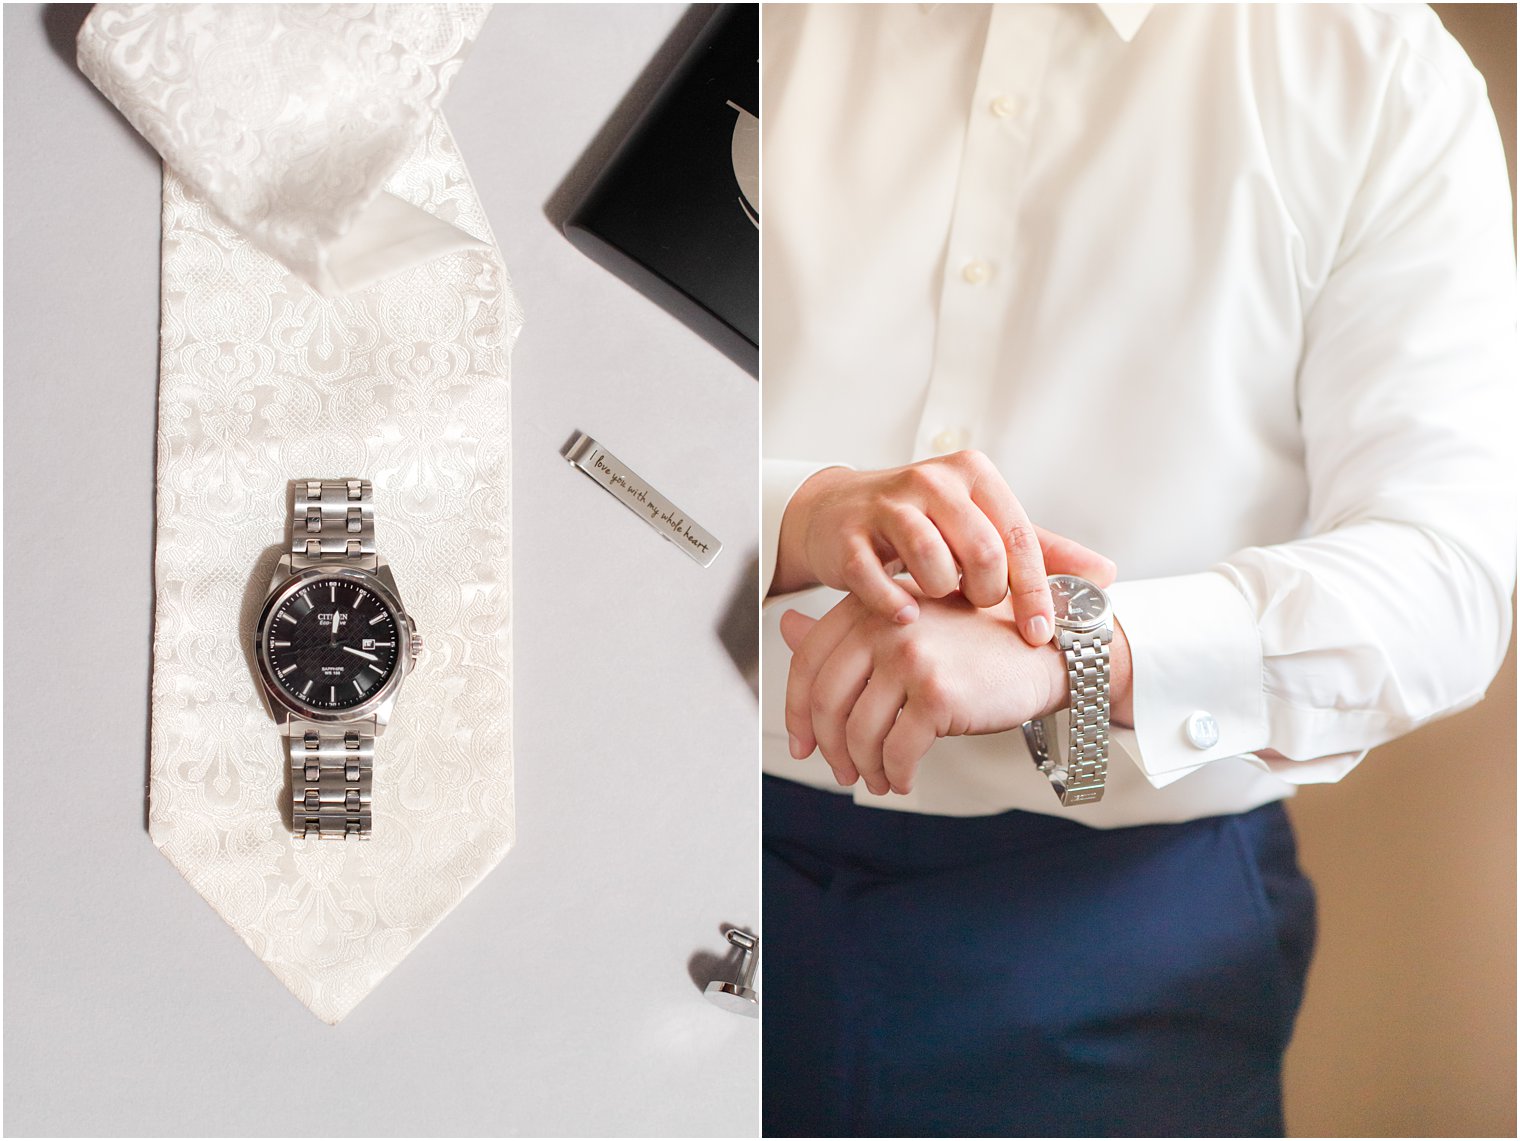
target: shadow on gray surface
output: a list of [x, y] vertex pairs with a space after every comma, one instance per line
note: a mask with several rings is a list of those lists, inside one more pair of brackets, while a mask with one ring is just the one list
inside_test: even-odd
[[79, 31], [94, 6], [90, 4], [48, 4], [43, 6], [41, 16], [46, 36], [52, 49], [78, 76], [79, 82], [107, 107], [128, 133], [133, 142], [157, 164], [162, 161], [155, 149], [121, 114], [117, 108], [82, 73], [78, 73], [76, 40]]
[[758, 590], [759, 560], [757, 551], [751, 553], [747, 571], [738, 581], [719, 626], [718, 635], [727, 653], [749, 685], [752, 693], [758, 697], [758, 679], [759, 603]]
[[[709, 983], [717, 981], [733, 981], [738, 979], [744, 951], [726, 941], [726, 932], [735, 928], [736, 924], [722, 923], [718, 928], [728, 952], [722, 954], [703, 950], [695, 951], [688, 960], [688, 974], [700, 992], [704, 992]], [[753, 934], [748, 927], [739, 926], [738, 929]]]
[[689, 7], [578, 159], [544, 205], [545, 216], [556, 229], [561, 229], [575, 206], [650, 104], [688, 49], [712, 17], [718, 5], [697, 4]]
[[92, 4], [55, 4], [43, 5], [42, 17], [47, 38], [53, 50], [71, 66], [76, 62], [76, 39], [79, 31], [92, 9]]

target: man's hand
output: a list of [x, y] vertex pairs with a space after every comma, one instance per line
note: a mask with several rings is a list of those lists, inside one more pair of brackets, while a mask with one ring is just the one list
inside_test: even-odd
[[833, 467], [814, 474], [794, 495], [783, 518], [772, 595], [820, 584], [854, 593], [873, 613], [898, 624], [912, 623], [919, 615], [919, 601], [891, 576], [896, 568], [906, 569], [926, 597], [942, 598], [958, 592], [977, 607], [991, 607], [1010, 595], [1017, 629], [1032, 646], [1046, 644], [1054, 631], [1047, 573], [1072, 573], [1106, 585], [1114, 580], [1115, 567], [1109, 560], [1073, 541], [1034, 526], [991, 461], [979, 452], [967, 451], [873, 473]]
[[[870, 610], [854, 595], [843, 600], [819, 621], [789, 610], [781, 618], [781, 633], [793, 652], [786, 693], [786, 722], [791, 754], [800, 760], [819, 747], [841, 786], [863, 779], [872, 793], [909, 792], [920, 760], [939, 737], [1002, 732], [1067, 705], [1068, 683], [1061, 655], [1055, 647], [1031, 647], [1017, 636], [1010, 602], [980, 610], [959, 593], [944, 599], [919, 598], [920, 619], [907, 627]], [[1116, 724], [1128, 721], [1129, 647], [1117, 625], [1111, 651], [1111, 680]]]

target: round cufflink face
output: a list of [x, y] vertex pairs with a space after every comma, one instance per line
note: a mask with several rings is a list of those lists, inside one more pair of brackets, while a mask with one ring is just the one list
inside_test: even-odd
[[1185, 723], [1185, 733], [1190, 743], [1196, 748], [1203, 750], [1209, 749], [1218, 743], [1220, 735], [1219, 725], [1213, 715], [1203, 710], [1197, 710], [1190, 714]]

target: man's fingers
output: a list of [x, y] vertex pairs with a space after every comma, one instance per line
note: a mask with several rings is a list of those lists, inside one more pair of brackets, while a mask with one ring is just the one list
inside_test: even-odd
[[886, 673], [878, 672], [873, 674], [855, 703], [846, 724], [846, 744], [857, 771], [867, 779], [867, 787], [875, 793], [890, 787], [884, 774], [882, 743], [893, 726], [905, 699], [904, 687], [891, 681]]
[[938, 519], [932, 520], [916, 507], [894, 507], [882, 522], [881, 531], [908, 572], [926, 595], [936, 598], [945, 597], [958, 589], [960, 579], [955, 558], [941, 531]]
[[1044, 557], [1045, 566], [1049, 574], [1072, 574], [1089, 580], [1103, 588], [1109, 587], [1116, 580], [1117, 568], [1113, 561], [1073, 540], [1036, 526], [1036, 532]]
[[882, 753], [885, 776], [892, 789], [902, 794], [908, 793], [911, 789], [919, 762], [938, 738], [938, 711], [930, 708], [923, 699], [915, 696], [909, 698], [883, 742]]
[[812, 753], [817, 743], [812, 727], [810, 693], [816, 675], [835, 648], [853, 626], [856, 602], [847, 599], [836, 605], [822, 620], [814, 620], [792, 610], [782, 615], [781, 626], [783, 637], [793, 651], [788, 674], [785, 704], [785, 719], [791, 756], [801, 760]]
[[993, 523], [1002, 539], [1008, 568], [1008, 587], [1017, 627], [1027, 642], [1034, 646], [1044, 645], [1054, 633], [1052, 604], [1041, 547], [1035, 528], [1002, 477], [988, 465], [971, 486], [971, 497]]
[[806, 695], [812, 679], [823, 659], [819, 654], [821, 644], [812, 646], [810, 659], [808, 637], [818, 624], [818, 620], [789, 609], [781, 616], [780, 627], [783, 638], [793, 652], [788, 674], [785, 708], [785, 719], [790, 753], [796, 759], [804, 759], [812, 753], [816, 745], [812, 732]]
[[996, 527], [981, 507], [968, 498], [956, 498], [934, 508], [933, 522], [942, 534], [960, 570], [958, 585], [962, 594], [977, 607], [989, 607], [999, 603], [1008, 591], [1008, 567], [1005, 547]]
[[859, 538], [852, 543], [842, 569], [844, 588], [855, 595], [872, 611], [901, 624], [912, 622], [918, 617], [919, 610], [915, 599], [887, 573], [876, 553], [864, 538]]
[[[858, 770], [847, 744], [846, 723], [871, 674], [872, 655], [870, 646], [858, 635], [856, 626], [841, 640], [819, 670], [810, 688], [809, 699], [811, 727], [819, 748], [839, 784], [848, 787], [864, 775], [870, 788], [873, 775]], [[877, 772], [874, 779], [885, 783]]]

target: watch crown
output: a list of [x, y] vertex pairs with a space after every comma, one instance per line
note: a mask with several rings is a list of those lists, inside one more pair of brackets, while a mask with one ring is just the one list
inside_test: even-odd
[[410, 656], [413, 662], [419, 657], [423, 649], [424, 642], [420, 633], [414, 631], [411, 635], [410, 640]]

